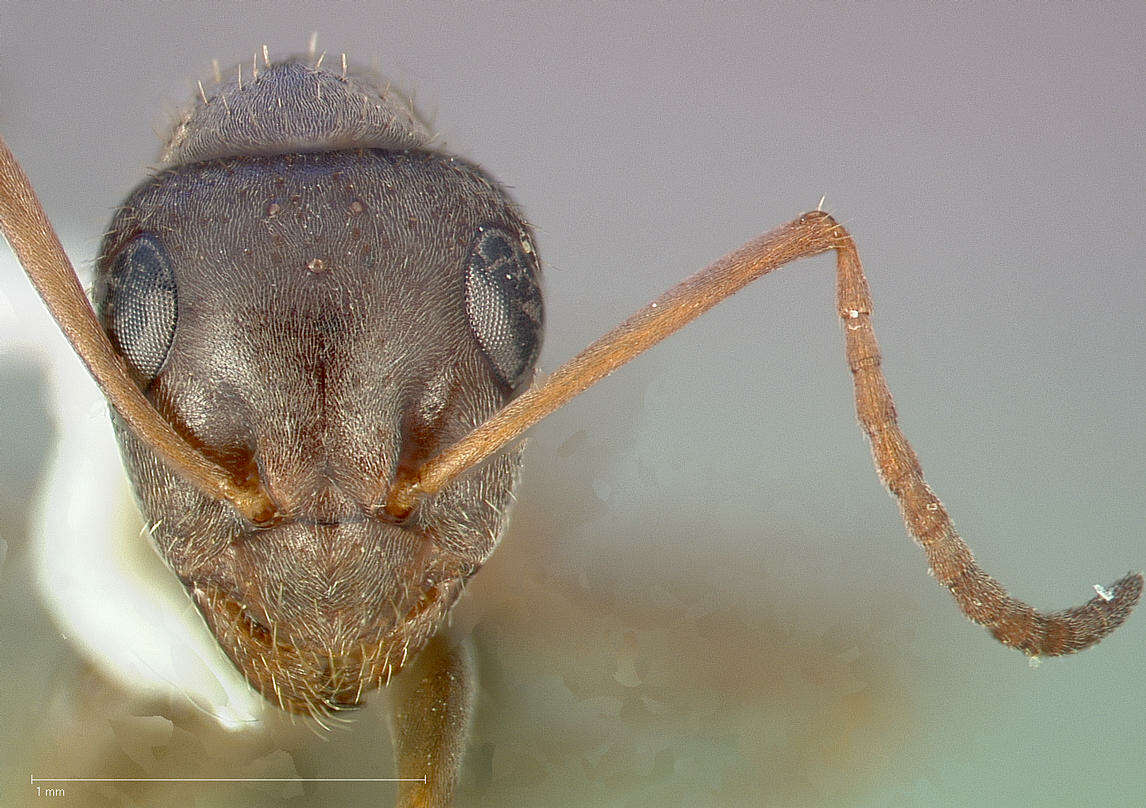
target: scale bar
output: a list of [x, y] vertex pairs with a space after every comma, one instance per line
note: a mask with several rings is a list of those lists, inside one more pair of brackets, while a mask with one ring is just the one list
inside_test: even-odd
[[341, 783], [360, 782], [372, 782], [376, 783], [387, 782], [410, 782], [427, 783], [427, 777], [417, 778], [328, 778], [320, 777], [314, 778], [302, 777], [268, 778], [237, 777], [233, 778], [135, 778], [125, 777], [103, 778], [90, 777], [84, 778], [37, 778], [30, 775], [30, 783], [75, 782], [239, 782], [249, 783], [270, 782], [290, 782], [295, 783], [312, 782]]

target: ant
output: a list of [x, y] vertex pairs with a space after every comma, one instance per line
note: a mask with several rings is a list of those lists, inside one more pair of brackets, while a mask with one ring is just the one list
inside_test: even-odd
[[747, 243], [661, 295], [538, 384], [534, 377], [544, 326], [539, 260], [532, 230], [504, 189], [477, 166], [431, 147], [431, 134], [403, 98], [347, 65], [311, 56], [272, 61], [265, 48], [249, 69], [206, 89], [175, 127], [162, 154], [163, 169], [136, 188], [115, 214], [97, 257], [93, 310], [23, 172], [6, 146], [0, 145], [0, 227], [53, 315], [107, 397], [125, 464], [153, 540], [235, 666], [253, 687], [284, 710], [318, 718], [355, 705], [415, 663], [419, 673], [400, 681], [391, 719], [400, 778], [403, 805], [449, 805], [456, 785], [474, 700], [474, 672], [468, 649], [439, 632], [467, 582], [493, 553], [506, 526], [522, 455], [511, 443], [538, 420], [755, 279], [798, 258], [836, 252], [837, 299], [860, 424], [870, 441], [877, 472], [898, 502], [908, 530], [925, 552], [930, 570], [970, 619], [986, 627], [999, 641], [1033, 657], [1073, 653], [1096, 643], [1124, 621], [1141, 595], [1142, 576], [1130, 573], [1081, 606], [1045, 614], [1015, 599], [979, 567], [927, 482], [914, 452], [900, 429], [872, 327], [872, 301], [853, 238], [831, 215], [817, 208]]

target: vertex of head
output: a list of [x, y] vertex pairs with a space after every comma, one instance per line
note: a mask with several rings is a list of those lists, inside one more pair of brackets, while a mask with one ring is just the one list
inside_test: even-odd
[[401, 150], [426, 148], [433, 137], [405, 98], [375, 77], [352, 69], [344, 74], [341, 62], [333, 69], [307, 57], [294, 57], [267, 65], [240, 65], [202, 92], [192, 107], [179, 118], [163, 149], [161, 159], [163, 168], [241, 155], [264, 155], [366, 148]]

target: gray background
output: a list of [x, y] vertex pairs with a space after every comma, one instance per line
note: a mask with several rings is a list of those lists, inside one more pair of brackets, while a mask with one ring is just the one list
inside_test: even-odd
[[[816, 205], [820, 195], [856, 236], [874, 292], [877, 330], [904, 428], [977, 558], [1016, 595], [1046, 609], [1073, 605], [1146, 559], [1143, 323], [1145, 13], [1142, 5], [787, 7], [553, 5], [121, 4], [0, 4], [0, 125], [70, 249], [90, 256], [115, 203], [142, 177], [165, 128], [215, 56], [228, 65], [268, 43], [273, 55], [302, 50], [313, 29], [322, 48], [377, 65], [414, 94], [449, 148], [479, 162], [511, 187], [537, 227], [550, 316], [543, 365], [550, 370], [656, 293], [746, 239]], [[535, 428], [514, 526], [457, 615], [476, 635], [485, 680], [461, 805], [1121, 805], [1146, 789], [1146, 616], [1141, 614], [1095, 650], [1034, 668], [964, 620], [934, 581], [878, 482], [854, 418], [833, 301], [833, 263], [819, 258], [770, 276]], [[0, 802], [29, 802], [28, 776], [224, 776], [293, 772], [309, 776], [381, 776], [391, 771], [378, 697], [350, 727], [326, 737], [280, 720], [260, 736], [223, 734], [178, 705], [146, 705], [100, 679], [54, 630], [27, 582], [26, 507], [52, 422], [41, 407], [36, 366], [7, 349], [0, 354], [3, 531]], [[386, 803], [386, 792], [371, 787], [73, 786], [72, 805]]]

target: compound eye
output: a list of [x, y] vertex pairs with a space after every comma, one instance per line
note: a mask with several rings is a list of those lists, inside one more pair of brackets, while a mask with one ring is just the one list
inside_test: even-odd
[[147, 380], [155, 378], [167, 358], [174, 337], [177, 315], [177, 291], [171, 264], [163, 247], [153, 236], [144, 234], [128, 244], [116, 259], [110, 277], [105, 307], [105, 320], [111, 340], [132, 369]]
[[498, 226], [478, 227], [468, 260], [466, 282], [466, 309], [471, 329], [501, 381], [515, 392], [528, 383], [540, 350], [543, 326], [543, 308], [535, 257], [524, 235], [511, 234]]

